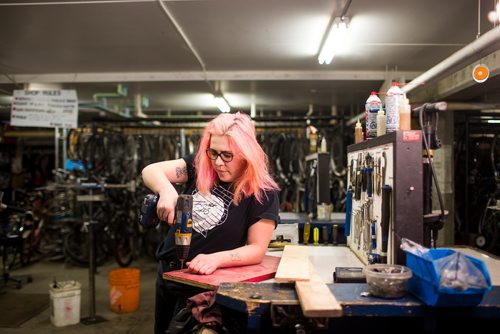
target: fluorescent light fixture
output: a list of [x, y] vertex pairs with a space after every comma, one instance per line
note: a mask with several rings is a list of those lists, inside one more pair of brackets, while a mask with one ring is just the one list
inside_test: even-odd
[[325, 39], [318, 57], [319, 64], [330, 64], [333, 58], [338, 52], [339, 50], [343, 48], [348, 30], [349, 19], [346, 17], [336, 17], [332, 25], [328, 34], [327, 38]]
[[486, 121], [488, 122], [486, 123], [495, 124], [500, 124], [500, 120], [496, 119], [490, 119]]
[[488, 19], [493, 23], [495, 23], [500, 22], [500, 1], [498, 0], [495, 1], [494, 10], [489, 12], [488, 15]]
[[214, 95], [214, 103], [221, 112], [226, 113], [230, 112], [230, 105], [222, 95]]

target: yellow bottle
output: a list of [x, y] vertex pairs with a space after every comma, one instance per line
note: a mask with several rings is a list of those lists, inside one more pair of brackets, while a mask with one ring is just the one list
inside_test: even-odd
[[406, 98], [404, 101], [400, 110], [400, 130], [404, 130], [406, 131], [411, 130], [411, 108], [409, 102], [410, 101]]
[[355, 126], [355, 143], [359, 143], [363, 141], [363, 132], [361, 124], [358, 118], [358, 120]]

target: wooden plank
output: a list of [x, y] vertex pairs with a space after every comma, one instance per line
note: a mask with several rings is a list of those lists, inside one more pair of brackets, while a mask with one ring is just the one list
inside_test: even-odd
[[308, 258], [308, 251], [306, 246], [287, 245], [284, 249], [278, 269], [276, 273], [275, 280], [279, 282], [301, 281], [305, 281], [309, 280], [310, 276], [310, 266]]
[[297, 294], [299, 299], [304, 316], [309, 317], [341, 317], [343, 313], [342, 307], [323, 280], [315, 273], [312, 264], [310, 274], [312, 278], [308, 281], [296, 281], [295, 285]]
[[216, 290], [221, 282], [257, 282], [272, 278], [273, 278], [277, 270], [280, 259], [279, 257], [271, 256], [266, 255], [260, 264], [246, 266], [222, 268], [217, 270], [210, 275], [203, 275], [190, 273], [187, 269], [185, 269], [163, 273], [163, 279], [172, 281], [206, 289]]

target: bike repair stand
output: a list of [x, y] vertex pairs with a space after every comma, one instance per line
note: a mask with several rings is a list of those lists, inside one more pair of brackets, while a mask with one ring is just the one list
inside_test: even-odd
[[96, 259], [95, 248], [96, 250], [95, 240], [94, 227], [98, 222], [93, 220], [93, 214], [92, 210], [94, 201], [103, 201], [105, 197], [101, 194], [97, 195], [93, 195], [93, 188], [98, 186], [94, 184], [89, 184], [85, 187], [89, 190], [89, 195], [81, 195], [77, 197], [77, 201], [89, 203], [89, 212], [90, 220], [86, 224], [88, 229], [89, 245], [89, 316], [80, 320], [83, 325], [90, 325], [108, 321], [104, 318], [95, 314], [95, 283]]

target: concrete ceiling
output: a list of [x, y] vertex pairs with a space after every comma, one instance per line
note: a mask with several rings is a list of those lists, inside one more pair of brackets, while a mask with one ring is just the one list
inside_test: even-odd
[[[352, 0], [345, 15], [350, 18], [350, 48], [335, 57], [330, 65], [318, 65], [317, 58], [319, 47], [332, 19], [340, 15], [348, 0], [180, 0], [174, 1], [136, 0], [68, 1], [5, 1], [0, 4], [0, 98], [4, 112], [8, 111], [12, 90], [30, 87], [54, 87], [77, 90], [80, 103], [88, 105], [105, 104], [105, 108], [134, 109], [134, 96], [146, 97], [150, 103], [142, 112], [157, 117], [176, 114], [217, 114], [210, 95], [219, 89], [232, 106], [232, 110], [254, 111], [259, 115], [289, 114], [303, 115], [312, 110], [314, 114], [330, 114], [333, 108], [347, 116], [352, 116], [363, 110], [364, 102], [371, 91], [384, 91], [390, 81], [408, 82], [474, 41], [476, 37], [496, 28], [486, 17], [493, 8], [494, 0], [475, 1], [471, 0]], [[488, 55], [496, 56], [499, 46], [498, 40], [470, 58], [424, 83], [426, 94], [419, 92], [420, 86], [413, 91], [417, 104], [431, 99], [448, 97], [461, 102], [476, 101], [500, 104], [500, 83], [497, 79], [478, 84], [468, 80], [467, 91], [453, 90], [447, 94], [437, 94], [432, 85], [446, 75], [459, 71]], [[94, 94], [104, 93], [110, 96], [116, 93], [118, 83], [127, 88], [127, 97], [100, 99]], [[493, 62], [492, 79], [498, 72], [498, 62]]]

